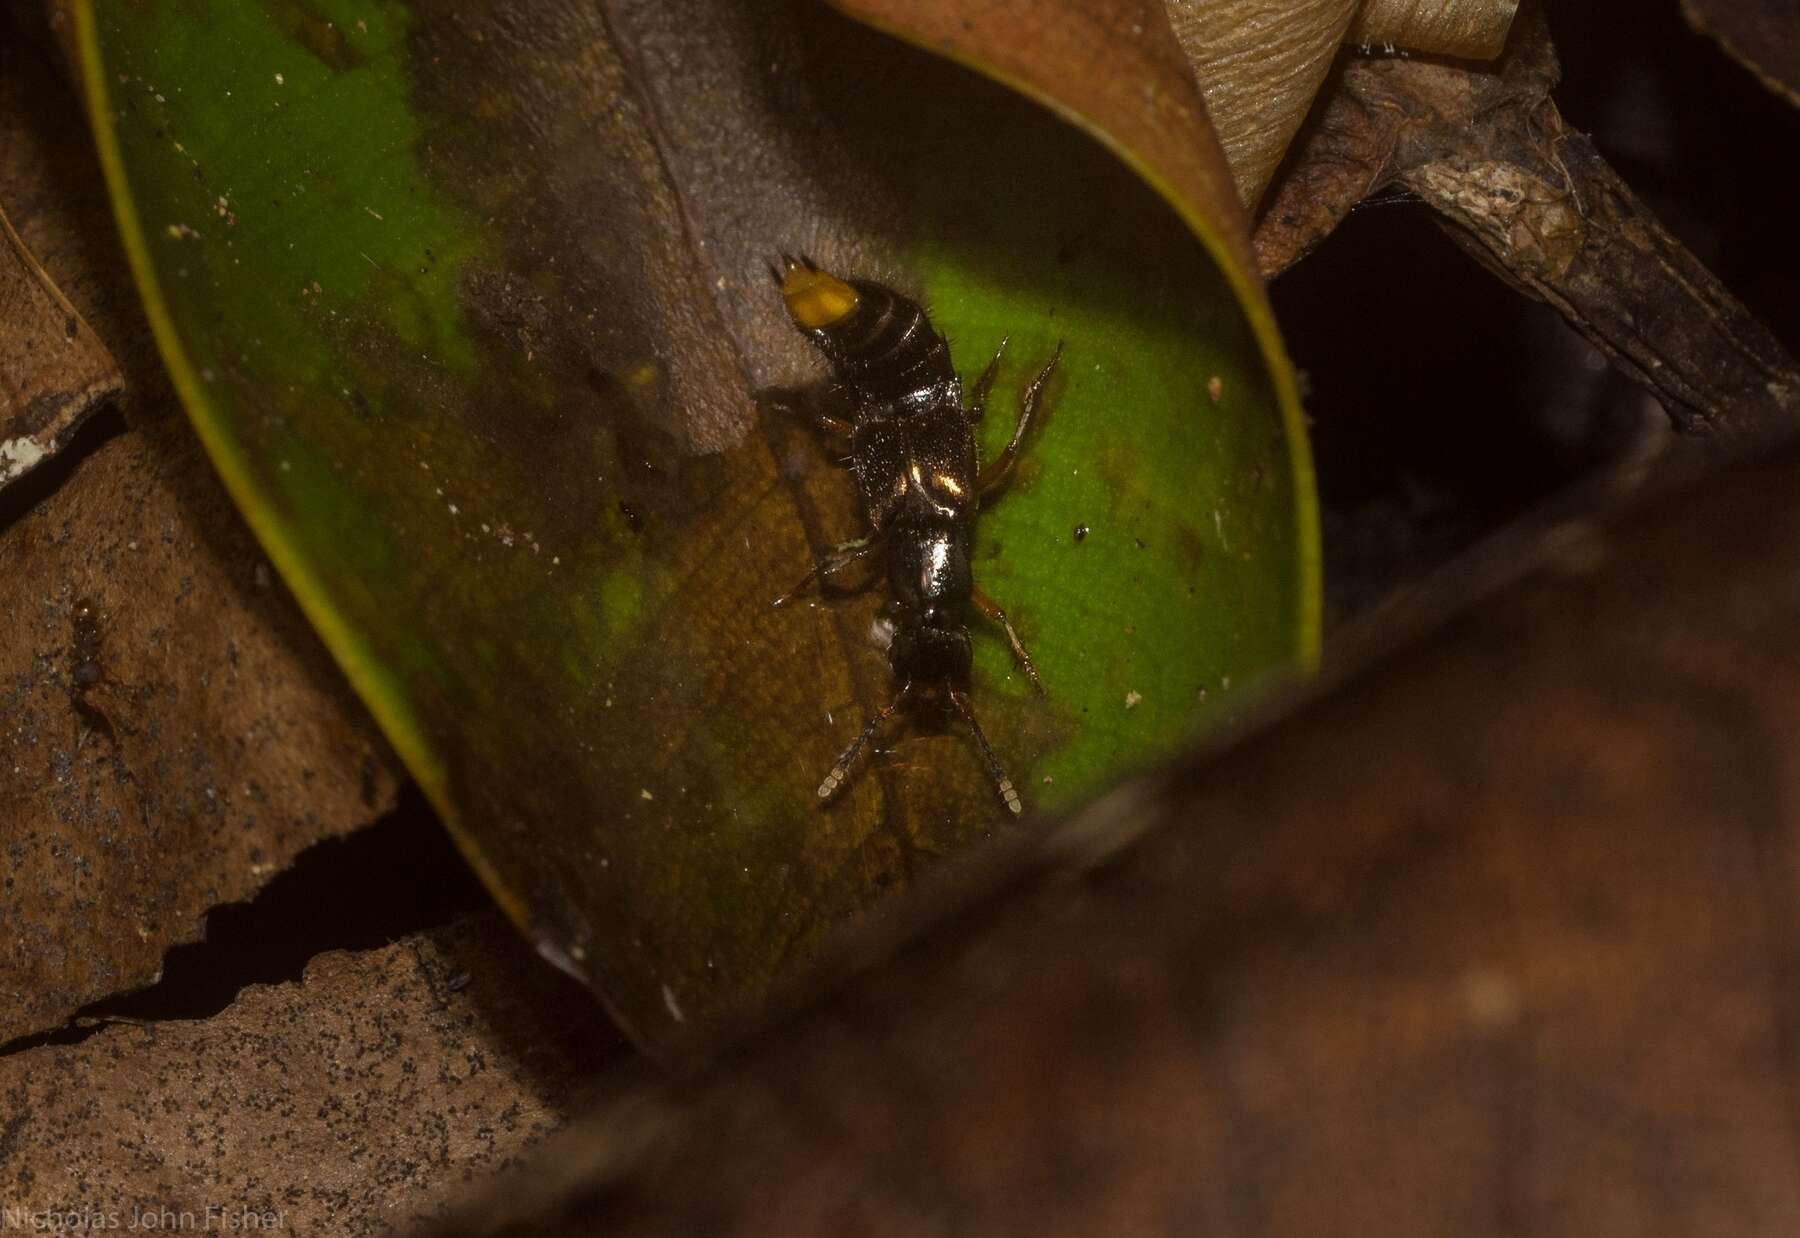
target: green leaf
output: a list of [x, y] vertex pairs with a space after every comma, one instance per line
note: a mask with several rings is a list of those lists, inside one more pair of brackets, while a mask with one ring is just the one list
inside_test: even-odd
[[925, 297], [967, 378], [1012, 337], [982, 437], [990, 454], [1010, 431], [1018, 386], [1064, 341], [1064, 366], [1009, 491], [980, 518], [977, 581], [1010, 611], [1049, 691], [1029, 693], [999, 636], [977, 620], [976, 707], [985, 730], [1033, 806], [1061, 810], [1231, 716], [1253, 682], [1315, 656], [1318, 600], [1316, 529], [1306, 445], [1261, 294], [1193, 197], [1170, 207], [1100, 144], [984, 78], [809, 5], [612, 4], [604, 15], [552, 5], [288, 3], [266, 8], [196, 1], [76, 8], [85, 81], [125, 240], [171, 372], [226, 482], [284, 577], [495, 894], [549, 957], [593, 983], [631, 1034], [654, 1051], [683, 1053], [753, 1016], [843, 930], [957, 852], [1015, 831], [963, 730], [930, 712], [898, 721], [827, 809], [813, 792], [840, 749], [895, 689], [871, 631], [883, 589], [771, 608], [826, 548], [861, 531], [852, 485], [827, 446], [769, 397], [818, 380], [820, 364], [787, 322], [765, 264], [784, 248]]

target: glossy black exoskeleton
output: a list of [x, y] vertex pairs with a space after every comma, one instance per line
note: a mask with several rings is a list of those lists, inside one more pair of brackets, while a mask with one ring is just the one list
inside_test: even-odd
[[893, 631], [887, 655], [900, 688], [892, 703], [877, 713], [844, 751], [817, 790], [821, 801], [832, 798], [879, 725], [898, 710], [915, 690], [942, 692], [968, 726], [999, 793], [1011, 813], [1022, 813], [1022, 801], [976, 721], [968, 696], [972, 651], [964, 616], [970, 603], [1003, 628], [1017, 661], [1041, 692], [1037, 670], [1003, 610], [973, 584], [968, 556], [980, 503], [1005, 481], [1061, 352], [1061, 345], [1026, 388], [1012, 439], [994, 462], [979, 468], [973, 430], [985, 403], [1006, 342], [977, 380], [967, 408], [947, 343], [919, 304], [883, 284], [861, 279], [841, 280], [807, 261], [784, 257], [784, 267], [773, 272], [793, 322], [823, 352], [834, 373], [833, 403], [849, 411], [848, 419], [823, 412], [812, 414], [819, 427], [849, 443], [851, 467], [871, 529], [867, 536], [842, 544], [799, 583], [829, 575], [870, 553], [885, 549]]

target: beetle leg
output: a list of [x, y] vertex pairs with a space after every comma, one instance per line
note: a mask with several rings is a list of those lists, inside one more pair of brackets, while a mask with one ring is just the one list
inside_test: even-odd
[[1035, 688], [1042, 694], [1044, 689], [1031, 658], [1003, 609], [991, 598], [978, 588], [973, 588], [971, 596], [972, 602], [984, 616], [1000, 625], [1006, 635], [1015, 657]]
[[981, 420], [985, 411], [986, 400], [995, 378], [1010, 337], [1003, 338], [993, 357], [978, 378], [972, 389], [968, 413], [969, 420], [973, 422]]
[[853, 427], [849, 421], [809, 406], [803, 401], [787, 399], [777, 399], [774, 404], [785, 413], [810, 423], [816, 430], [846, 439], [851, 436]]
[[821, 802], [828, 801], [842, 785], [856, 759], [879, 725], [897, 711], [910, 692], [912, 684], [909, 679], [903, 685], [893, 701], [871, 718], [857, 738], [845, 749], [818, 788], [817, 795]]
[[1031, 420], [1040, 405], [1043, 391], [1059, 361], [1063, 346], [1060, 341], [1052, 356], [1026, 389], [1021, 402], [1021, 411], [1011, 440], [998, 457], [981, 470], [977, 477], [975, 487], [979, 496], [984, 498], [1003, 484], [1009, 476], [1018, 451]]
[[848, 420], [825, 411], [819, 407], [821, 400], [803, 398], [793, 393], [783, 391], [764, 397], [768, 402], [785, 415], [807, 422], [816, 430], [848, 440], [853, 432], [852, 423]]
[[878, 537], [871, 535], [841, 543], [835, 547], [831, 553], [812, 567], [792, 589], [775, 599], [773, 606], [778, 608], [784, 605], [815, 579], [829, 576], [880, 548], [881, 542]]
[[965, 692], [952, 687], [949, 691], [950, 699], [969, 727], [976, 741], [985, 765], [1006, 807], [1016, 816], [1023, 814], [1023, 806], [1019, 795], [997, 758], [977, 722]]

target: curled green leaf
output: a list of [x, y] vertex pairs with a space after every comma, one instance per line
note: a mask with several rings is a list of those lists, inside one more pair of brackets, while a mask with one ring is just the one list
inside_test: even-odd
[[610, 3], [601, 11], [548, 5], [325, 2], [263, 9], [204, 2], [77, 9], [85, 79], [127, 246], [170, 369], [228, 485], [293, 590], [476, 866], [546, 955], [590, 982], [641, 1044], [679, 1054], [754, 1016], [842, 931], [955, 853], [1012, 830], [964, 730], [928, 715], [899, 724], [828, 809], [813, 793], [841, 747], [894, 689], [873, 629], [881, 588], [771, 608], [830, 545], [861, 531], [852, 485], [827, 446], [778, 405], [821, 373], [768, 281], [767, 262], [785, 248], [924, 297], [967, 377], [1011, 334], [983, 443], [995, 451], [1022, 381], [1063, 340], [1065, 372], [1007, 494], [979, 522], [974, 571], [1033, 648], [1048, 694], [1031, 694], [998, 634], [978, 629], [974, 695], [983, 725], [1036, 809], [1069, 806], [1230, 716], [1258, 677], [1311, 660], [1318, 638], [1316, 530], [1304, 435], [1234, 202], [1195, 200], [1193, 184], [1089, 112], [1064, 104], [1170, 196], [1163, 199], [1102, 145], [984, 78], [812, 5]]

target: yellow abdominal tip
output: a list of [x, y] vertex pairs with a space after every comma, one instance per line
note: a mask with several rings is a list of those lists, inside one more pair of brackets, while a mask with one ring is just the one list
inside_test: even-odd
[[827, 329], [842, 322], [855, 311], [859, 302], [859, 295], [853, 287], [827, 273], [799, 265], [789, 266], [782, 280], [781, 290], [789, 315], [799, 327], [811, 330]]

